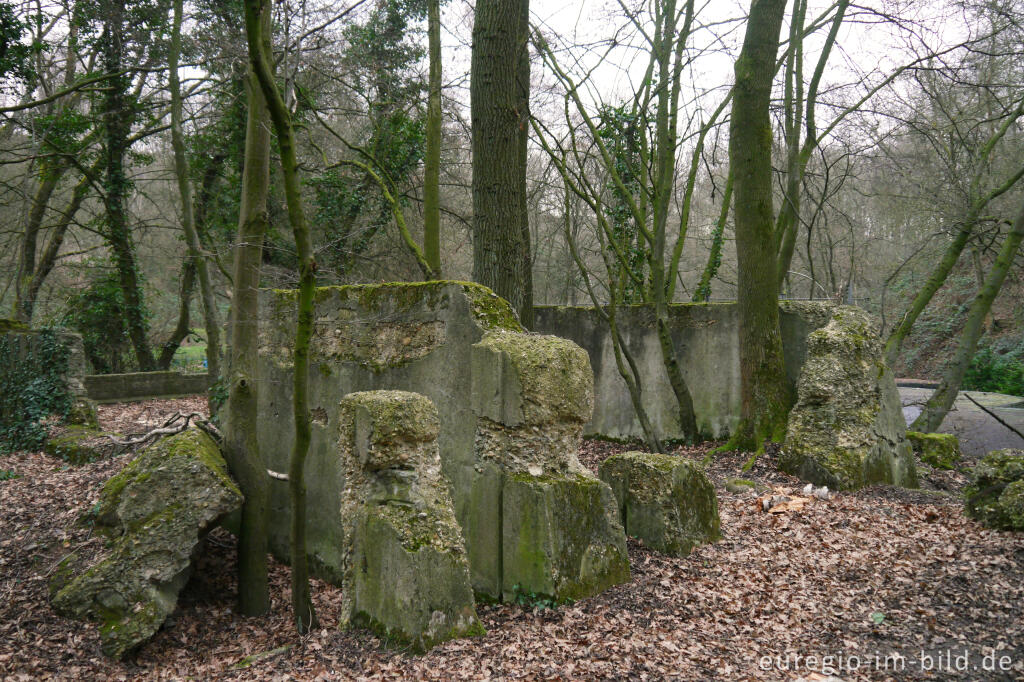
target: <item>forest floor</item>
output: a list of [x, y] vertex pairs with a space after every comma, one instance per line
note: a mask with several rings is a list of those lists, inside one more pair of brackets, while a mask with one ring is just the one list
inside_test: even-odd
[[[370, 632], [339, 630], [340, 589], [315, 580], [312, 588], [321, 626], [305, 638], [294, 634], [289, 615], [289, 574], [287, 566], [272, 562], [273, 611], [265, 617], [244, 618], [234, 614], [234, 538], [216, 529], [172, 620], [128, 662], [113, 662], [101, 656], [97, 628], [59, 618], [49, 607], [45, 582], [60, 558], [87, 540], [88, 530], [74, 521], [95, 503], [101, 485], [132, 457], [128, 454], [73, 468], [39, 452], [0, 456], [0, 471], [13, 471], [19, 477], [0, 481], [0, 680], [73, 679], [243, 679], [247, 680], [408, 679], [705, 679], [832, 680], [1024, 679], [1024, 535], [987, 531], [964, 517], [958, 495], [964, 475], [924, 471], [931, 492], [878, 487], [811, 501], [798, 511], [766, 514], [755, 501], [764, 492], [799, 493], [802, 483], [775, 470], [771, 453], [762, 457], [751, 472], [739, 474], [744, 454], [718, 455], [708, 469], [719, 495], [723, 538], [680, 559], [661, 556], [630, 540], [632, 580], [595, 597], [552, 610], [512, 604], [478, 607], [486, 636], [449, 642], [420, 657], [384, 647]], [[197, 398], [101, 407], [103, 427], [127, 433], [144, 431], [170, 413], [204, 407]], [[581, 459], [590, 468], [623, 446], [587, 440]], [[756, 482], [759, 489], [732, 493], [725, 484], [734, 475]], [[710, 446], [678, 450], [679, 456], [702, 459]]]

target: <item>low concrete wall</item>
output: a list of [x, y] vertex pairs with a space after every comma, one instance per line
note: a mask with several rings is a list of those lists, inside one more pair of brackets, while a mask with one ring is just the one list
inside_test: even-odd
[[85, 377], [85, 387], [89, 398], [97, 402], [111, 402], [135, 400], [149, 398], [181, 396], [205, 393], [209, 385], [209, 375], [205, 373], [199, 374], [187, 374], [175, 371], [156, 371], [119, 374], [89, 375]]
[[[671, 332], [681, 368], [692, 396], [698, 429], [705, 438], [725, 438], [738, 422], [740, 411], [740, 377], [738, 335], [738, 308], [735, 303], [677, 304], [669, 307]], [[538, 306], [535, 310], [534, 331], [570, 339], [588, 351], [595, 376], [595, 407], [593, 417], [585, 429], [587, 434], [616, 438], [641, 438], [643, 434], [634, 412], [627, 387], [618, 371], [608, 328], [593, 307]], [[617, 321], [621, 334], [639, 369], [645, 406], [654, 427], [664, 439], [682, 438], [677, 416], [677, 403], [664, 367], [653, 310], [646, 306], [624, 306], [618, 312]], [[780, 322], [788, 382], [795, 393], [795, 384], [807, 353], [807, 335], [827, 323], [833, 305], [825, 302], [780, 301]]]

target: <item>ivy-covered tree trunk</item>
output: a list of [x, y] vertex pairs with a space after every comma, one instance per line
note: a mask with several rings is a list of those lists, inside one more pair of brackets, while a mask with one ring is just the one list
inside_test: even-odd
[[149, 342], [143, 307], [143, 300], [127, 214], [127, 202], [130, 184], [125, 171], [125, 159], [129, 146], [129, 136], [133, 112], [128, 94], [129, 78], [122, 71], [124, 63], [124, 4], [113, 0], [106, 0], [102, 5], [104, 24], [102, 40], [102, 58], [105, 71], [111, 75], [105, 82], [104, 110], [103, 115], [105, 138], [104, 156], [106, 165], [104, 183], [106, 223], [105, 236], [111, 249], [125, 304], [126, 324], [140, 370], [149, 372], [157, 367]]
[[528, 0], [480, 0], [476, 3], [471, 64], [471, 81], [473, 232], [473, 278], [510, 302], [526, 328], [532, 326], [532, 278], [526, 190], [526, 158], [529, 115]]
[[171, 100], [171, 135], [176, 173], [182, 209], [182, 225], [190, 258], [199, 280], [207, 342], [207, 368], [211, 380], [214, 384], [220, 379], [220, 329], [212, 283], [206, 259], [202, 251], [196, 228], [189, 163], [186, 157], [184, 135], [182, 129], [182, 101], [178, 65], [181, 48], [181, 29], [183, 9], [183, 0], [174, 0], [168, 82]]
[[778, 310], [776, 245], [773, 237], [774, 217], [772, 204], [771, 161], [772, 133], [769, 106], [785, 0], [753, 0], [741, 53], [735, 65], [735, 81], [730, 132], [729, 156], [734, 185], [734, 207], [738, 269], [739, 342], [741, 378], [741, 420], [727, 447], [748, 450], [761, 450], [765, 439], [779, 440], [783, 437], [791, 399], [786, 385]]
[[952, 405], [961, 387], [966, 371], [975, 352], [983, 330], [983, 323], [1014, 261], [1024, 235], [1024, 206], [1021, 211], [1005, 241], [983, 285], [973, 300], [954, 356], [945, 370], [939, 386], [929, 400], [911, 428], [916, 431], [933, 432], [938, 429]]
[[36, 271], [36, 254], [38, 246], [38, 237], [49, 202], [67, 167], [62, 164], [54, 165], [44, 162], [40, 170], [42, 174], [33, 197], [21, 242], [21, 255], [19, 267], [19, 275], [15, 292], [14, 318], [27, 324], [31, 323], [35, 300], [28, 292], [31, 281]]
[[427, 262], [437, 278], [441, 278], [440, 241], [440, 210], [439, 187], [442, 124], [441, 95], [442, 64], [440, 32], [440, 0], [428, 0], [428, 48], [429, 70], [425, 160], [424, 165], [424, 254]]
[[305, 216], [298, 173], [297, 148], [290, 113], [278, 89], [271, 70], [272, 52], [263, 37], [265, 29], [259, 18], [270, 11], [267, 0], [245, 0], [245, 17], [250, 59], [266, 101], [278, 142], [289, 219], [296, 245], [300, 277], [295, 338], [293, 353], [293, 412], [295, 435], [288, 476], [291, 501], [291, 580], [293, 616], [299, 633], [304, 634], [317, 626], [316, 614], [311, 600], [305, 538], [306, 524], [306, 488], [304, 478], [304, 465], [311, 439], [311, 426], [308, 403], [308, 386], [309, 350], [313, 327], [316, 264], [314, 259], [310, 234]]
[[[262, 615], [270, 609], [267, 568], [269, 496], [269, 479], [258, 441], [258, 393], [259, 389], [258, 350], [259, 316], [258, 301], [263, 241], [269, 222], [267, 206], [271, 147], [269, 113], [256, 76], [250, 66], [247, 79], [248, 108], [238, 234], [233, 263], [233, 295], [230, 322], [230, 362], [227, 377], [229, 392], [224, 444], [230, 466], [244, 495], [238, 551], [239, 610], [246, 615]], [[261, 13], [265, 39], [269, 41], [270, 11]]]

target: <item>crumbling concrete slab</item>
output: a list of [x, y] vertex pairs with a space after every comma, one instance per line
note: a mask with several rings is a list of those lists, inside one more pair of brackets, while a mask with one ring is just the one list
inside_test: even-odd
[[797, 403], [790, 412], [787, 433], [779, 463], [781, 469], [814, 483], [834, 489], [853, 489], [878, 482], [907, 487], [917, 487], [917, 477], [912, 448], [907, 440], [900, 400], [891, 371], [885, 366], [876, 320], [863, 310], [852, 306], [839, 306], [834, 309], [827, 325], [809, 334], [807, 356], [797, 384]]
[[61, 563], [51, 583], [51, 601], [56, 611], [66, 617], [99, 622], [103, 653], [120, 659], [153, 636], [175, 608], [178, 595], [190, 576], [193, 556], [206, 532], [224, 516], [242, 507], [242, 495], [230, 477], [216, 444], [207, 434], [194, 429], [157, 441], [106, 483], [94, 515], [97, 530], [110, 538], [111, 550], [96, 564], [84, 568], [74, 555]]
[[[524, 333], [509, 305], [480, 285], [456, 282], [428, 282], [320, 288], [317, 292], [316, 329], [312, 339], [310, 392], [314, 418], [312, 443], [306, 466], [308, 486], [308, 545], [314, 570], [329, 580], [341, 582], [343, 537], [340, 493], [348, 482], [338, 459], [338, 417], [334, 408], [349, 391], [400, 390], [420, 393], [436, 404], [439, 421], [438, 445], [442, 472], [449, 484], [456, 517], [465, 538], [473, 590], [478, 594], [499, 600], [505, 593], [503, 553], [512, 524], [505, 511], [504, 497], [509, 476], [566, 477], [565, 485], [605, 486], [580, 466], [577, 455], [583, 428], [593, 408], [593, 376], [586, 353], [574, 343], [553, 337]], [[271, 389], [260, 391], [260, 443], [270, 468], [285, 471], [293, 437], [291, 422], [291, 345], [295, 315], [295, 293], [288, 291], [263, 291], [261, 299], [260, 382]], [[271, 547], [279, 556], [288, 556], [289, 518], [287, 485], [273, 482]], [[613, 544], [625, 545], [610, 493], [597, 496], [611, 522], [594, 537], [617, 537]], [[624, 551], [620, 560], [607, 566], [607, 576], [587, 582], [596, 586], [608, 584], [629, 573]], [[537, 538], [537, 547], [559, 546], [549, 537]], [[519, 586], [539, 593], [551, 583]], [[581, 563], [570, 570], [580, 573], [586, 569]], [[587, 540], [579, 549], [583, 554], [592, 542]]]

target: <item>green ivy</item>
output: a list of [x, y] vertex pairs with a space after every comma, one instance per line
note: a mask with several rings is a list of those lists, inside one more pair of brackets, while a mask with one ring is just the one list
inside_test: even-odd
[[126, 321], [128, 313], [116, 271], [109, 270], [95, 279], [84, 289], [76, 293], [69, 301], [64, 323], [81, 334], [86, 356], [96, 372], [102, 374], [129, 371], [133, 355]]
[[1012, 354], [998, 355], [988, 346], [977, 351], [967, 370], [961, 388], [968, 390], [988, 391], [1018, 396], [1024, 396], [1024, 363]]
[[55, 415], [65, 419], [73, 407], [73, 397], [68, 389], [65, 378], [68, 368], [69, 350], [53, 330], [43, 329], [35, 337], [19, 334], [0, 335], [0, 453], [22, 450], [39, 450], [48, 436], [47, 419]]

